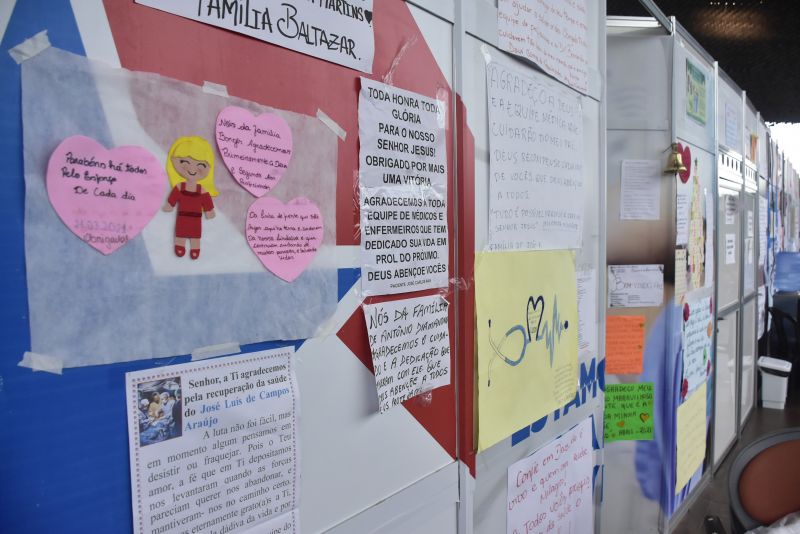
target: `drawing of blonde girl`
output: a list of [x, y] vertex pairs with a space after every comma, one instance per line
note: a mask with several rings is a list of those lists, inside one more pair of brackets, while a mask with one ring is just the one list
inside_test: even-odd
[[190, 245], [190, 256], [192, 260], [198, 259], [200, 254], [200, 243], [202, 232], [202, 219], [203, 213], [208, 220], [214, 218], [215, 214], [212, 196], [218, 196], [213, 180], [214, 174], [214, 152], [210, 144], [203, 138], [195, 136], [177, 138], [169, 150], [166, 166], [168, 176], [172, 189], [162, 209], [166, 212], [170, 212], [177, 206], [174, 246], [175, 255], [182, 258], [186, 252], [185, 243], [188, 238]]

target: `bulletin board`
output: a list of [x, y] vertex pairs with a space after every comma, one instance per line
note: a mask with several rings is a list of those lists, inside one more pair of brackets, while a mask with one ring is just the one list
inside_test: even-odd
[[[279, 110], [322, 132], [333, 157], [325, 185], [333, 192], [327, 200], [334, 210], [326, 250], [314, 261], [330, 275], [331, 307], [308, 339], [218, 339], [214, 341], [240, 343], [242, 353], [283, 346], [294, 346], [300, 395], [301, 521], [303, 531], [349, 532], [379, 527], [383, 532], [456, 532], [458, 491], [455, 356], [451, 356], [452, 382], [380, 415], [364, 316], [360, 284], [358, 184], [358, 71], [231, 32], [123, 0], [76, 2], [10, 2], [2, 9], [2, 49], [6, 51], [45, 29], [53, 49], [100, 62], [98, 70], [120, 68], [159, 75], [191, 85], [201, 98], [227, 98]], [[17, 365], [31, 345], [25, 253], [23, 143], [21, 112], [20, 66], [6, 53], [1, 55], [5, 114], [1, 149], [7, 161], [8, 187], [3, 190], [7, 226], [1, 238], [7, 250], [1, 271], [6, 304], [2, 311], [7, 342], [0, 368], [0, 448], [5, 459], [0, 469], [0, 530], [36, 532], [131, 532], [132, 520], [125, 399], [125, 373], [191, 361], [186, 353], [213, 343], [199, 338], [197, 345], [175, 353], [143, 353], [134, 361], [64, 368], [61, 374], [38, 372]], [[455, 214], [458, 166], [453, 156], [456, 139], [452, 125], [457, 108], [453, 90], [453, 24], [411, 3], [394, 0], [376, 2], [374, 16], [375, 55], [370, 78], [445, 101], [447, 105], [446, 131], [450, 279], [457, 280], [459, 268], [454, 255], [458, 235]], [[449, 338], [456, 340], [458, 297], [450, 286], [441, 295], [456, 304], [449, 309]], [[217, 93], [221, 84], [228, 96], [212, 96], [200, 89], [207, 81]], [[102, 315], [81, 324], [84, 328], [102, 328]], [[273, 321], [290, 319], [295, 310], [287, 309]], [[296, 148], [300, 150], [317, 150], [314, 144]]]

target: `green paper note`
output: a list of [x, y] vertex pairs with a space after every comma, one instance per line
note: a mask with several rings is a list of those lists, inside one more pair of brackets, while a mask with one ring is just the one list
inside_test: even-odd
[[605, 391], [604, 433], [606, 442], [638, 440], [652, 440], [654, 427], [653, 420], [653, 409], [654, 387], [653, 383], [633, 383], [629, 384], [607, 384]]

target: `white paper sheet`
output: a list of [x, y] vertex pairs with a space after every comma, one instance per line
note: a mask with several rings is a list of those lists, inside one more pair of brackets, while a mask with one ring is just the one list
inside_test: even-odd
[[738, 211], [738, 195], [726, 195], [722, 198], [724, 199], [725, 213], [725, 225], [733, 225], [735, 222], [735, 217]]
[[663, 265], [608, 265], [608, 295], [609, 307], [641, 307], [660, 306], [663, 301], [664, 280]]
[[742, 140], [741, 138], [742, 134], [739, 128], [738, 114], [735, 107], [725, 102], [724, 107], [725, 145], [736, 151], [741, 151]]
[[597, 271], [594, 269], [576, 271], [578, 306], [579, 328], [578, 332], [579, 338], [578, 346], [579, 348], [579, 356], [587, 358], [597, 356], [597, 327], [598, 323], [597, 316], [597, 304], [596, 300], [597, 288]]
[[584, 420], [575, 427], [542, 447], [533, 454], [513, 464], [508, 468], [507, 491], [507, 534], [589, 533], [594, 531], [592, 487], [593, 468], [592, 447], [592, 419]]
[[237, 0], [224, 2], [217, 0], [136, 0], [137, 3], [200, 22], [250, 36], [285, 48], [368, 73], [372, 72], [374, 52], [374, 41], [372, 20], [373, 0], [349, 0], [345, 2], [312, 2], [293, 0]]
[[450, 348], [448, 322], [448, 303], [438, 295], [363, 305], [377, 388], [379, 409], [382, 413], [419, 394], [450, 383]]
[[359, 135], [360, 147], [359, 162], [362, 273], [361, 286], [364, 295], [392, 294], [448, 286], [448, 250], [447, 207], [446, 109], [445, 102], [367, 79], [362, 77], [359, 101]]
[[[157, 75], [115, 68], [52, 47], [21, 64], [26, 201], [25, 244], [32, 351], [62, 358], [65, 368], [190, 353], [198, 347], [235, 342], [242, 344], [269, 340], [308, 338], [331, 315], [337, 304], [338, 275], [332, 260], [336, 231], [336, 165], [338, 138], [315, 117], [273, 109], [244, 100], [207, 94], [198, 86]], [[136, 238], [108, 257], [88, 247], [61, 222], [48, 200], [44, 174], [51, 152], [67, 136], [83, 134], [109, 147], [129, 145], [143, 146], [163, 162], [172, 143], [180, 136], [199, 135], [213, 142], [216, 114], [227, 105], [239, 105], [254, 113], [273, 112], [282, 116], [292, 128], [297, 155], [271, 194], [285, 202], [302, 195], [318, 203], [324, 222], [323, 246], [308, 269], [290, 285], [264, 269], [244, 239], [245, 218], [253, 197], [233, 180], [222, 161], [217, 158], [214, 181], [220, 193], [214, 200], [217, 216], [203, 226], [202, 255], [198, 261], [177, 257], [173, 250], [175, 214], [160, 211]]]
[[583, 217], [584, 176], [583, 125], [580, 97], [532, 70], [525, 70], [495, 61], [487, 63], [487, 89], [490, 126], [489, 250], [543, 250], [580, 248]]
[[620, 218], [624, 220], [658, 220], [660, 216], [661, 175], [660, 160], [623, 160], [621, 167], [621, 183]]
[[299, 397], [293, 366], [293, 347], [126, 373], [126, 386], [134, 532], [138, 534], [186, 531], [242, 532], [268, 520], [270, 526], [290, 524], [296, 532], [300, 474], [298, 432]]
[[686, 183], [681, 182], [680, 178], [676, 176], [676, 245], [680, 246], [688, 243], [689, 236], [690, 204], [691, 206], [692, 185], [691, 181]]
[[736, 264], [736, 234], [728, 233], [725, 236], [725, 265]]
[[767, 255], [767, 249], [768, 243], [767, 239], [768, 223], [768, 200], [765, 198], [759, 195], [759, 224], [758, 235], [758, 264], [761, 268], [765, 268], [765, 263]]
[[675, 249], [675, 276], [674, 293], [676, 302], [682, 302], [684, 296], [687, 291], [687, 250], [684, 248]]
[[684, 305], [682, 329], [683, 351], [683, 376], [688, 392], [692, 392], [705, 381], [711, 368], [713, 324], [711, 306], [711, 297], [706, 297], [693, 302], [688, 302]]
[[589, 74], [588, 55], [589, 29], [586, 0], [551, 0], [544, 2], [537, 0], [498, 0], [498, 46], [504, 51], [524, 57], [536, 63], [546, 72], [570, 86], [584, 93], [588, 92], [588, 80]]

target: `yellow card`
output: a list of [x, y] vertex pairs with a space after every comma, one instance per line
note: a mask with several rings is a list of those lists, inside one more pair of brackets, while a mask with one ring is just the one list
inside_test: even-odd
[[707, 427], [706, 423], [707, 391], [707, 383], [703, 382], [678, 408], [677, 415], [677, 458], [675, 494], [679, 493], [686, 485], [705, 459]]
[[484, 450], [565, 404], [575, 396], [578, 382], [578, 322], [575, 259], [571, 251], [526, 251], [522, 252], [485, 252], [476, 254], [475, 270], [478, 348], [478, 448]]

